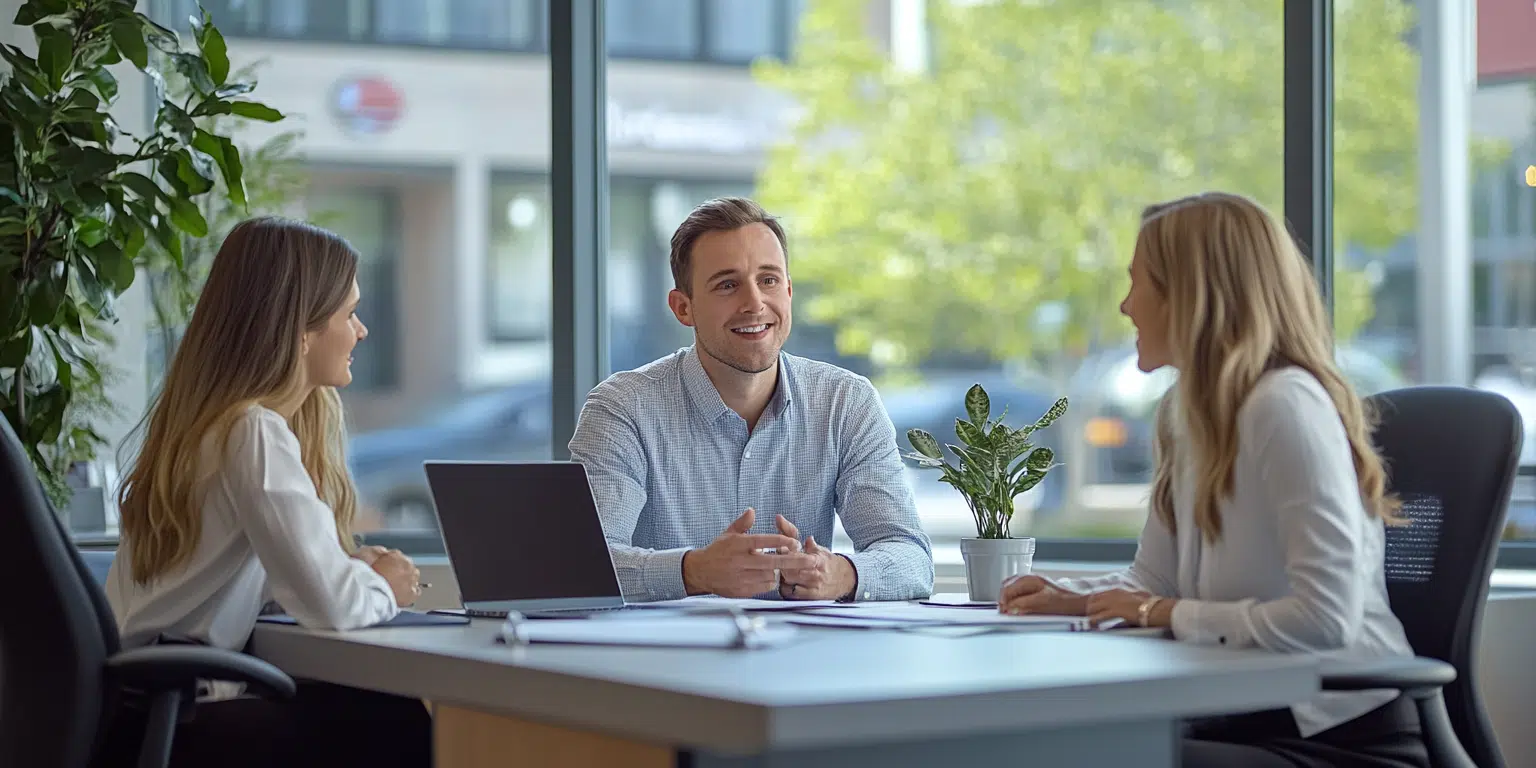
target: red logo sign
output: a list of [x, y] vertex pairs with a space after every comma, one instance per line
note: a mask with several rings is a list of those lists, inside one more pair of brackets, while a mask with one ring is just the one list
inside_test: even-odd
[[369, 76], [345, 80], [338, 83], [333, 90], [332, 107], [337, 119], [346, 130], [355, 134], [374, 135], [388, 132], [403, 114], [404, 103], [402, 95], [395, 85], [385, 78]]

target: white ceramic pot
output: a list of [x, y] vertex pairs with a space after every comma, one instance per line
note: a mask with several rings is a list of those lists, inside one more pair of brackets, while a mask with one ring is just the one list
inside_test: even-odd
[[1035, 539], [1030, 537], [1003, 539], [963, 538], [960, 543], [962, 555], [965, 563], [970, 601], [994, 602], [998, 600], [1002, 582], [1011, 576], [1030, 573], [1035, 546]]

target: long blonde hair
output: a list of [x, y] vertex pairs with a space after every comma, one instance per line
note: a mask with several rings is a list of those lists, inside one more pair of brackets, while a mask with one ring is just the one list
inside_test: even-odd
[[[1337, 367], [1332, 350], [1332, 327], [1309, 265], [1281, 223], [1256, 202], [1235, 194], [1207, 193], [1151, 206], [1145, 212], [1135, 248], [1153, 284], [1167, 302], [1168, 344], [1179, 381], [1158, 407], [1152, 509], [1171, 531], [1175, 528], [1172, 488], [1176, 451], [1189, 451], [1195, 468], [1195, 522], [1207, 541], [1217, 541], [1223, 528], [1218, 503], [1233, 492], [1239, 410], [1263, 374], [1281, 366], [1299, 366], [1319, 381], [1334, 404], [1349, 441], [1361, 497], [1369, 514], [1394, 523], [1398, 503], [1386, 493], [1386, 471], [1369, 437], [1375, 420]], [[1184, 428], [1175, 444], [1174, 421]]]
[[186, 564], [201, 538], [204, 484], [220, 469], [203, 454], [206, 439], [215, 439], [222, 457], [232, 427], [251, 405], [273, 407], [305, 397], [288, 422], [300, 442], [302, 462], [321, 497], [333, 510], [341, 548], [350, 553], [356, 549], [350, 530], [357, 506], [356, 493], [345, 463], [345, 431], [339, 395], [330, 387], [317, 387], [304, 396], [302, 333], [322, 328], [348, 298], [360, 257], [341, 237], [305, 223], [271, 216], [240, 222], [227, 236], [213, 262], [196, 307], [158, 393], [139, 429], [145, 436], [120, 493], [121, 534], [129, 553], [133, 581], [143, 585]]

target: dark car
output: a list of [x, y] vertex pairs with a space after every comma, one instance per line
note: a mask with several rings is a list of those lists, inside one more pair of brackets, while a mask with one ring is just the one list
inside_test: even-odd
[[361, 503], [377, 515], [383, 527], [390, 530], [435, 530], [435, 517], [422, 463], [428, 460], [524, 460], [549, 458], [551, 440], [551, 391], [548, 381], [515, 385], [467, 397], [444, 407], [421, 422], [400, 427], [357, 434], [351, 438], [348, 460], [359, 489]]

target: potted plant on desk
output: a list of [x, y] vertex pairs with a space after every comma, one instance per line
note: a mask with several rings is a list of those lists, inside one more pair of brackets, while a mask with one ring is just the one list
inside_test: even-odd
[[1049, 426], [1067, 411], [1068, 398], [1061, 398], [1035, 422], [1015, 430], [1003, 423], [1003, 416], [992, 422], [990, 399], [981, 384], [975, 384], [965, 394], [965, 407], [969, 420], [957, 419], [956, 434], [962, 444], [947, 446], [960, 463], [949, 463], [936, 437], [922, 429], [910, 429], [907, 436], [916, 452], [905, 455], [920, 467], [941, 470], [941, 482], [949, 484], [962, 494], [975, 519], [978, 537], [961, 539], [961, 549], [966, 568], [970, 600], [996, 602], [1002, 582], [1010, 576], [1030, 572], [1035, 543], [1033, 538], [1012, 538], [1009, 529], [1016, 497], [1039, 484], [1056, 464], [1051, 448], [1032, 445], [1030, 435]]

